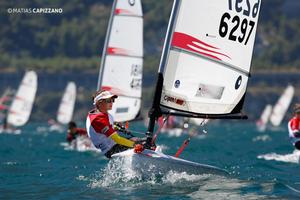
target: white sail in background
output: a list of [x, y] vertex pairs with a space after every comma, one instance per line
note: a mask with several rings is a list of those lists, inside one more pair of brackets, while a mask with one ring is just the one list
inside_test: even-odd
[[60, 103], [57, 115], [57, 121], [62, 124], [66, 124], [70, 122], [72, 120], [73, 114], [76, 98], [76, 86], [74, 82], [70, 82], [68, 83]]
[[34, 102], [37, 89], [37, 76], [36, 72], [32, 71], [27, 71], [25, 74], [23, 79], [19, 87], [12, 103], [9, 110], [7, 120], [8, 124], [15, 126], [23, 126], [29, 119], [32, 109], [32, 107]]
[[135, 119], [139, 112], [141, 106], [142, 84], [143, 56], [143, 18], [141, 2], [140, 0], [115, 0], [112, 10], [112, 13], [104, 47], [99, 77], [98, 88], [108, 90], [119, 96], [114, 103], [113, 109], [110, 113], [114, 116], [115, 121], [120, 122]]
[[279, 126], [285, 115], [289, 107], [291, 102], [294, 95], [294, 90], [295, 90], [293, 86], [289, 85], [285, 90], [275, 105], [273, 109], [273, 111], [270, 118], [270, 122], [275, 126]]
[[267, 104], [262, 113], [259, 120], [256, 123], [257, 127], [259, 131], [265, 131], [267, 125], [269, 121], [271, 113], [272, 113], [272, 105], [268, 104]]
[[260, 4], [260, 0], [253, 0], [238, 2], [230, 0], [177, 0], [174, 6], [172, 16], [169, 26], [169, 35], [166, 41], [164, 52], [161, 63], [160, 69], [163, 73], [164, 79], [161, 100], [163, 106], [181, 111], [200, 114], [222, 114], [239, 113], [242, 107], [244, 97], [247, 85], [249, 74], [255, 37]]

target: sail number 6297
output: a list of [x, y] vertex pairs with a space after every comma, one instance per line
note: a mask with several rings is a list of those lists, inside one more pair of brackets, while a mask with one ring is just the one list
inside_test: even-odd
[[[233, 41], [237, 41], [241, 43], [245, 42], [244, 44], [246, 45], [250, 37], [252, 32], [255, 25], [255, 22], [251, 20], [248, 23], [248, 20], [246, 18], [241, 21], [240, 17], [238, 16], [231, 17], [231, 16], [228, 12], [224, 13], [221, 19], [219, 29], [219, 35], [222, 37], [226, 37], [228, 33], [229, 35], [228, 39]], [[229, 32], [229, 28], [228, 24], [230, 23], [234, 24], [233, 25], [232, 29]], [[237, 31], [239, 27], [240, 31]], [[249, 31], [247, 30], [250, 29]], [[248, 31], [248, 36], [247, 34]]]
[[[246, 18], [256, 18], [257, 16], [260, 4], [260, 0], [259, 0], [252, 6], [251, 7], [250, 0], [228, 0], [228, 6], [230, 11], [234, 10], [238, 13], [242, 13], [245, 17], [244, 19], [238, 15], [233, 15], [233, 16], [227, 12], [222, 15], [220, 22], [219, 31], [219, 35], [224, 38], [228, 35], [228, 39], [233, 41], [237, 41], [246, 45], [247, 45], [248, 41], [255, 26], [255, 22]], [[232, 2], [235, 1], [235, 4]]]

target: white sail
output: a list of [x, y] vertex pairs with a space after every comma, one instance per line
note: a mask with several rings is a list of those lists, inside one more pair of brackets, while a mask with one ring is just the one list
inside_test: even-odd
[[76, 98], [76, 86], [74, 82], [70, 82], [68, 83], [60, 103], [57, 115], [57, 121], [62, 124], [66, 124], [70, 122], [72, 120], [73, 114]]
[[294, 87], [290, 85], [289, 84], [275, 105], [273, 109], [273, 111], [270, 118], [270, 122], [275, 126], [279, 126], [285, 115], [289, 107], [291, 102], [294, 95]]
[[252, 0], [239, 2], [231, 0], [177, 0], [174, 5], [165, 46], [160, 68], [163, 72], [164, 80], [160, 104], [163, 106], [181, 111], [200, 114], [220, 114], [239, 113], [242, 107], [244, 97], [248, 80], [255, 37], [260, 4], [261, 0]]
[[12, 103], [9, 109], [7, 121], [9, 125], [10, 124], [14, 126], [23, 126], [29, 119], [32, 109], [33, 104], [34, 102], [37, 89], [37, 76], [36, 72], [32, 71], [27, 71], [25, 74], [23, 79], [19, 87]]
[[143, 54], [143, 19], [141, 1], [139, 0], [131, 0], [127, 1], [119, 0], [115, 0], [112, 11], [109, 28], [108, 29], [104, 48], [99, 76], [98, 88], [105, 89], [119, 96], [114, 103], [113, 110], [109, 112], [114, 116], [115, 121], [120, 122], [134, 119], [138, 115], [141, 106], [142, 84]]
[[261, 115], [259, 120], [256, 123], [257, 127], [259, 131], [265, 131], [267, 125], [269, 121], [272, 111], [272, 105], [268, 104], [267, 104], [264, 109]]

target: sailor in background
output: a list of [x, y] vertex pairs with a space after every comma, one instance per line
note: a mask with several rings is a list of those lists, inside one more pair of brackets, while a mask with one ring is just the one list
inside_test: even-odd
[[288, 124], [289, 134], [289, 138], [290, 136], [291, 141], [296, 149], [300, 150], [300, 104], [296, 104], [294, 107], [294, 115], [292, 119], [291, 118]]
[[95, 147], [101, 150], [101, 151], [107, 158], [111, 158], [111, 155], [121, 152], [134, 147], [136, 143], [141, 143], [142, 139], [134, 137], [128, 139], [119, 135], [114, 129], [114, 121], [112, 116], [107, 112], [112, 109], [113, 102], [118, 96], [113, 94], [110, 92], [105, 90], [101, 90], [96, 92], [93, 96], [93, 103], [95, 107], [92, 111], [89, 112], [87, 118], [86, 123], [86, 127], [89, 137], [92, 141]]
[[77, 126], [75, 122], [72, 121], [68, 123], [68, 129], [67, 136], [66, 140], [70, 143], [74, 140], [79, 136], [87, 136], [87, 131], [83, 128], [77, 128]]

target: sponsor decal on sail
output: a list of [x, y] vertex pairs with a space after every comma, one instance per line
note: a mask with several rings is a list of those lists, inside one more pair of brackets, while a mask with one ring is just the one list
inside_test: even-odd
[[187, 34], [178, 32], [174, 32], [172, 42], [172, 47], [176, 47], [179, 48], [199, 54], [212, 58], [217, 60], [222, 61], [222, 58], [225, 57], [229, 59], [231, 59], [229, 56], [223, 53], [219, 52], [219, 48], [215, 47]]
[[128, 3], [132, 6], [134, 6], [135, 2], [135, 0], [128, 0]]
[[128, 113], [129, 109], [129, 107], [119, 107], [116, 109], [116, 113]]
[[175, 89], [176, 88], [179, 88], [180, 84], [180, 80], [176, 80], [174, 84]]
[[223, 95], [224, 87], [220, 86], [212, 85], [201, 83], [200, 82], [198, 89], [196, 93], [196, 97], [208, 98], [213, 99], [221, 99], [222, 95]]
[[182, 106], [184, 106], [186, 102], [185, 101], [185, 100], [180, 98], [168, 95], [164, 95], [163, 100], [167, 102], [168, 104], [169, 102]]

